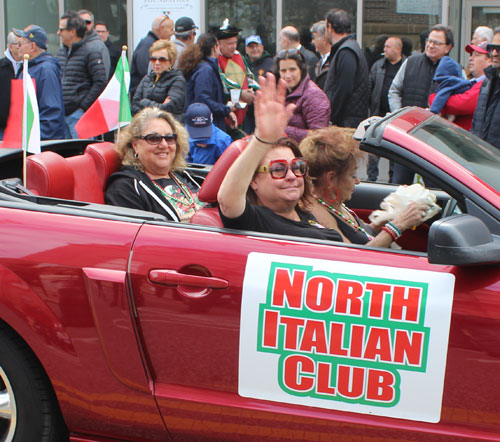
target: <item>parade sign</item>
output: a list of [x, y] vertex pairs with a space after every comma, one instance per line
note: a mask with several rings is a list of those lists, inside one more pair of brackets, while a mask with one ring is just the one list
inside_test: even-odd
[[339, 410], [437, 423], [440, 418], [454, 283], [454, 275], [429, 271], [251, 253], [247, 260], [242, 299], [239, 368], [239, 395], [246, 397]]

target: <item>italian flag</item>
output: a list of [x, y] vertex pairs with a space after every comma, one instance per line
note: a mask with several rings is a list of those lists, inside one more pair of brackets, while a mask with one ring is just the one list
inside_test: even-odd
[[114, 74], [101, 94], [98, 98], [82, 116], [75, 126], [75, 128], [80, 138], [91, 138], [116, 129], [129, 123], [132, 119], [131, 114], [128, 93], [130, 82], [130, 72], [125, 47], [119, 60]]
[[22, 147], [25, 152], [36, 154], [41, 152], [40, 124], [39, 117], [39, 112], [35, 88], [32, 79], [28, 72], [28, 59], [25, 57], [23, 64], [23, 106], [22, 129]]

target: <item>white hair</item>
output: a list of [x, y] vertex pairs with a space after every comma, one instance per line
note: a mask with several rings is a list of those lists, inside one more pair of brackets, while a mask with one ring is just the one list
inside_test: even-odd
[[493, 37], [493, 31], [490, 27], [484, 26], [480, 26], [475, 29], [474, 34], [477, 34], [477, 37], [480, 42], [485, 41], [489, 43], [492, 41]]

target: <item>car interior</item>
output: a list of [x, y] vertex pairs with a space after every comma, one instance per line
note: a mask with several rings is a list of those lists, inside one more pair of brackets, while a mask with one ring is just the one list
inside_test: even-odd
[[[53, 151], [45, 151], [39, 154], [28, 156], [26, 162], [27, 178], [26, 189], [22, 186], [20, 178], [0, 180], [0, 199], [28, 203], [36, 205], [36, 210], [46, 210], [48, 206], [64, 213], [86, 216], [110, 217], [127, 218], [137, 221], [167, 221], [162, 215], [103, 204], [106, 183], [109, 176], [120, 168], [121, 162], [111, 142], [92, 142], [85, 147], [83, 153], [66, 157]], [[217, 207], [217, 191], [228, 169], [248, 143], [248, 138], [235, 141], [226, 150], [214, 166], [189, 165], [188, 171], [202, 184], [199, 194], [199, 200], [206, 203], [205, 207], [197, 212], [191, 220], [192, 224], [222, 228], [222, 224]], [[362, 182], [357, 187], [352, 199], [348, 204], [366, 222], [371, 211], [378, 209], [382, 200], [397, 188], [397, 185], [366, 182]], [[404, 250], [426, 252], [429, 228], [434, 218], [413, 230], [408, 231], [397, 241]], [[446, 192], [436, 191], [438, 202], [444, 208], [451, 198]]]

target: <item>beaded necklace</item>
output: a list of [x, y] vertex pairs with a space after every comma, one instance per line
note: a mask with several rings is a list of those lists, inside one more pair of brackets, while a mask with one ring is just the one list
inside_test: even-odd
[[[317, 198], [317, 200], [330, 214], [336, 215], [342, 219], [347, 223], [354, 229], [360, 231], [365, 234], [369, 241], [375, 238], [367, 232], [363, 227], [356, 222], [348, 218], [341, 212], [329, 205], [324, 201], [320, 198]], [[356, 219], [354, 213], [346, 206], [342, 202], [342, 207]]]
[[188, 186], [183, 183], [173, 174], [169, 172], [169, 177], [176, 183], [181, 192], [185, 197], [184, 201], [173, 196], [168, 194], [164, 189], [153, 180], [152, 181], [154, 185], [162, 194], [166, 199], [170, 201], [174, 201], [184, 206], [191, 208], [195, 207], [195, 199], [191, 191]]

